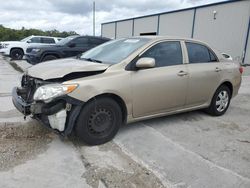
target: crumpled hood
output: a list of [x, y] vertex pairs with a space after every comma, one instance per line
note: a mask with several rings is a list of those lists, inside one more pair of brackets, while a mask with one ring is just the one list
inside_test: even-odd
[[103, 71], [107, 69], [110, 65], [107, 64], [97, 63], [87, 61], [76, 59], [70, 58], [66, 58], [68, 59], [61, 59], [52, 61], [44, 62], [41, 63], [31, 67], [27, 70], [27, 74], [33, 77], [38, 78], [45, 80], [59, 78], [61, 78], [71, 73], [87, 72], [98, 71]]

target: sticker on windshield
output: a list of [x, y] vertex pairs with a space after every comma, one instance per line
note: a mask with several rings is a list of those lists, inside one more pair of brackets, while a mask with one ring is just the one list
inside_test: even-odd
[[139, 39], [128, 39], [123, 42], [130, 43], [135, 43], [139, 42]]

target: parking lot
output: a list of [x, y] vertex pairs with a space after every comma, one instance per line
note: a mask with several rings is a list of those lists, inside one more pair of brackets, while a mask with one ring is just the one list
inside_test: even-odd
[[44, 128], [35, 121], [28, 118], [25, 122], [22, 115], [16, 111], [11, 101], [11, 88], [18, 84], [23, 70], [29, 66], [25, 61], [17, 61], [13, 62], [0, 56], [0, 101], [1, 105], [0, 114], [0, 187], [46, 187], [148, 187], [223, 187], [227, 188], [234, 187], [250, 187], [250, 88], [250, 68], [245, 68], [242, 84], [239, 94], [232, 101], [227, 113], [220, 117], [212, 117], [201, 111], [197, 111], [164, 117], [132, 124], [122, 127], [118, 134], [112, 142], [100, 146], [88, 147], [74, 138], [62, 140], [57, 136]]

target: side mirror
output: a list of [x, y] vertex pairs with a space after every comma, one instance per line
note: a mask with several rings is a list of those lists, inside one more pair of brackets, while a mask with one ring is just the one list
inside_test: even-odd
[[71, 48], [72, 48], [76, 46], [76, 44], [75, 43], [71, 43], [67, 46]]
[[27, 43], [31, 43], [31, 40], [28, 40]]
[[155, 59], [153, 58], [143, 57], [145, 58], [140, 58], [136, 63], [136, 67], [139, 69], [143, 69], [156, 67], [155, 66]]

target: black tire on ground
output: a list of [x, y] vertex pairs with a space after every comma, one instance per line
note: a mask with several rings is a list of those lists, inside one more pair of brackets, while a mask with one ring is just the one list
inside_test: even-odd
[[224, 114], [227, 110], [230, 104], [231, 98], [231, 94], [232, 96], [230, 89], [225, 85], [221, 85], [216, 91], [213, 97], [210, 105], [205, 111], [211, 115], [214, 116], [220, 116]]
[[75, 126], [75, 132], [78, 137], [88, 145], [96, 145], [103, 144], [113, 139], [122, 124], [122, 112], [120, 107], [117, 102], [110, 98], [98, 98], [94, 99], [86, 104], [81, 111]]
[[21, 60], [23, 57], [24, 53], [22, 49], [12, 49], [10, 53], [10, 57], [14, 60]]
[[42, 62], [45, 61], [53, 60], [58, 59], [56, 56], [52, 55], [46, 55], [42, 60]]

